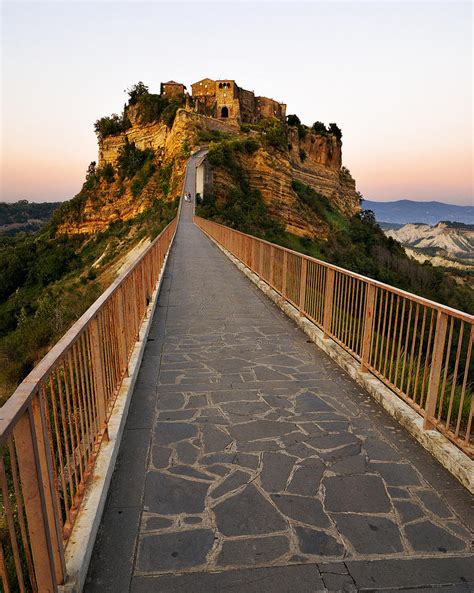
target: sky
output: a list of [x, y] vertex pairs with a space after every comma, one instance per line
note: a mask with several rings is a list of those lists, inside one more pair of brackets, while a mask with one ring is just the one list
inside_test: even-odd
[[70, 199], [80, 190], [88, 164], [97, 158], [97, 142], [92, 125], [97, 118], [121, 111], [127, 96], [124, 89], [141, 80], [157, 93], [161, 81], [176, 80], [188, 85], [205, 77], [235, 79], [239, 86], [286, 103], [288, 114], [295, 113], [309, 126], [315, 121], [336, 122], [343, 130], [343, 164], [350, 169], [364, 198], [383, 201], [400, 199], [435, 200], [461, 204], [473, 204], [472, 3], [468, 2], [373, 2], [188, 2], [74, 2], [25, 2], [18, 0], [1, 4], [1, 175], [0, 200], [52, 201]]

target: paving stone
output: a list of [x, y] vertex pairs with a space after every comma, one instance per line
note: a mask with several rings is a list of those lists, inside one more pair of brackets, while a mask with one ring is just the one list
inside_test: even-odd
[[210, 492], [209, 496], [214, 499], [218, 498], [242, 486], [247, 483], [251, 480], [251, 476], [246, 472], [240, 470], [236, 470], [235, 472], [230, 475], [219, 485], [215, 489]]
[[224, 450], [226, 447], [232, 443], [232, 439], [227, 433], [220, 429], [214, 426], [210, 425], [202, 426], [202, 433], [203, 449], [206, 454]]
[[287, 491], [293, 493], [303, 495], [315, 495], [319, 488], [321, 479], [325, 468], [325, 465], [318, 459], [310, 458], [298, 463], [298, 466], [294, 473], [288, 486]]
[[321, 574], [336, 574], [343, 575], [348, 574], [347, 566], [343, 562], [326, 562], [318, 565], [319, 571], [320, 569]]
[[420, 483], [417, 473], [411, 465], [407, 463], [371, 463], [370, 468], [371, 470], [380, 474], [388, 485], [395, 486], [415, 486], [420, 484]]
[[199, 452], [199, 448], [186, 441], [176, 443], [176, 448], [177, 454], [180, 462], [186, 464], [194, 464], [198, 458]]
[[330, 526], [329, 520], [323, 509], [321, 502], [317, 498], [300, 496], [277, 494], [273, 494], [272, 500], [282, 513], [291, 519], [317, 527], [325, 528]]
[[237, 402], [231, 402], [224, 404], [221, 406], [224, 412], [229, 415], [234, 422], [241, 422], [240, 418], [244, 419], [269, 412], [271, 408], [268, 404], [262, 401], [241, 401]]
[[169, 468], [170, 473], [184, 476], [196, 479], [208, 481], [213, 481], [213, 477], [198, 470], [190, 466], [186, 465], [176, 465]]
[[331, 466], [331, 470], [337, 474], [365, 474], [367, 465], [365, 457], [361, 455], [356, 456], [351, 456], [335, 463]]
[[211, 393], [211, 397], [212, 401], [215, 405], [220, 403], [229, 402], [252, 401], [260, 401], [259, 394], [257, 390], [248, 390], [241, 389], [237, 390], [231, 390], [215, 391]]
[[435, 551], [444, 553], [447, 552], [459, 551], [465, 548], [465, 543], [444, 529], [436, 525], [430, 521], [426, 520], [418, 523], [410, 524], [405, 527], [405, 533], [408, 540], [413, 549], [417, 551]]
[[336, 522], [338, 530], [351, 544], [358, 553], [365, 554], [391, 554], [403, 551], [403, 547], [398, 529], [395, 523], [383, 517], [351, 514], [333, 514], [332, 517]]
[[424, 516], [424, 513], [420, 506], [412, 502], [406, 501], [395, 501], [394, 505], [397, 511], [400, 516], [403, 523], [409, 522]]
[[387, 442], [380, 439], [368, 438], [364, 443], [364, 448], [367, 453], [368, 457], [373, 460], [388, 461], [401, 461], [401, 456], [399, 452]]
[[166, 421], [171, 421], [188, 420], [192, 418], [196, 411], [190, 410], [172, 410], [168, 411], [160, 412], [157, 419], [161, 422]]
[[157, 472], [149, 472], [146, 478], [145, 488], [144, 505], [148, 511], [166, 515], [172, 515], [182, 513], [199, 513], [203, 511], [205, 498], [209, 487], [209, 483], [194, 481]]
[[298, 414], [303, 414], [307, 412], [333, 412], [334, 408], [327, 403], [321, 398], [316, 395], [309, 392], [305, 392], [304, 394], [298, 395], [296, 399], [295, 412]]
[[335, 574], [327, 573], [329, 574], [322, 574], [322, 578], [324, 582], [326, 589], [330, 592], [351, 593], [357, 593], [358, 589], [357, 589], [353, 580], [349, 575], [345, 575]]
[[168, 444], [196, 437], [198, 433], [196, 425], [191, 424], [172, 422], [174, 423], [156, 422], [154, 429], [154, 441], [159, 444]]
[[391, 497], [397, 499], [411, 499], [411, 495], [406, 489], [397, 487], [390, 487], [390, 485], [387, 489], [388, 492]]
[[269, 563], [280, 557], [289, 551], [289, 542], [287, 538], [283, 536], [272, 536], [263, 538], [251, 538], [243, 540], [228, 540], [223, 542], [221, 551], [217, 559], [217, 565], [226, 566], [237, 566], [241, 565], [248, 566]]
[[297, 427], [294, 424], [283, 421], [279, 421], [263, 420], [263, 419], [240, 424], [229, 427], [229, 433], [238, 441], [247, 441], [279, 436], [295, 431]]
[[197, 394], [195, 395], [191, 395], [189, 398], [188, 402], [185, 407], [185, 409], [193, 409], [205, 407], [207, 406], [207, 398], [206, 394]]
[[330, 450], [349, 445], [356, 445], [358, 450], [360, 443], [359, 439], [350, 433], [342, 433], [338, 434], [328, 434], [317, 436], [312, 436], [307, 442], [314, 448], [321, 451]]
[[257, 366], [252, 368], [258, 381], [271, 381], [288, 380], [289, 378], [288, 376], [264, 366]]
[[263, 466], [260, 475], [260, 480], [263, 488], [268, 492], [277, 492], [285, 489], [289, 476], [297, 459], [282, 453], [272, 452], [265, 452], [262, 457], [263, 461]]
[[391, 559], [372, 561], [362, 560], [358, 561], [352, 560], [345, 561], [349, 572], [354, 579], [357, 587], [362, 590], [389, 589], [401, 589], [411, 587], [426, 587], [432, 589], [433, 593], [438, 592], [436, 585], [465, 584], [474, 582], [474, 564], [471, 557], [467, 557], [400, 559]]
[[324, 590], [324, 584], [319, 574], [317, 567], [313, 565], [293, 565], [284, 567], [266, 567], [250, 569], [234, 570], [210, 573], [201, 572], [174, 576], [150, 577], [135, 577], [132, 582], [131, 593], [222, 593], [227, 590], [237, 593], [243, 592], [248, 593], [283, 593], [313, 593]]
[[354, 442], [354, 443], [343, 446], [339, 448], [328, 451], [318, 451], [318, 455], [327, 463], [331, 463], [342, 460], [347, 458], [354, 457], [359, 455], [361, 450], [361, 446], [360, 442]]
[[386, 513], [391, 511], [391, 505], [382, 481], [378, 476], [368, 475], [354, 476], [349, 475], [345, 476], [338, 476], [328, 477], [324, 480], [324, 484], [326, 492], [325, 501], [326, 508], [330, 511], [337, 512], [353, 512]]
[[272, 407], [278, 409], [283, 409], [290, 410], [293, 406], [293, 402], [288, 395], [278, 395], [264, 394], [263, 399]]
[[158, 393], [156, 400], [156, 407], [160, 410], [178, 410], [184, 406], [184, 395], [181, 393]]
[[444, 502], [440, 499], [438, 495], [431, 490], [417, 490], [416, 493], [417, 497], [421, 500], [425, 508], [435, 514], [439, 517], [443, 518], [447, 518], [452, 516], [452, 512]]
[[173, 525], [173, 520], [164, 517], [152, 516], [148, 516], [144, 518], [145, 527], [144, 530], [147, 531], [159, 530], [167, 528]]
[[152, 446], [152, 463], [154, 467], [158, 469], [163, 469], [169, 466], [172, 451], [170, 448], [157, 445]]
[[302, 553], [320, 556], [341, 556], [344, 552], [344, 547], [333, 537], [325, 532], [299, 526], [296, 526], [295, 529], [300, 549]]
[[238, 446], [239, 451], [246, 452], [255, 452], [276, 451], [280, 450], [281, 446], [276, 439], [267, 439], [265, 440], [261, 440], [246, 442], [238, 442], [237, 446]]
[[192, 529], [194, 530], [181, 531], [173, 533], [165, 533], [157, 535], [145, 535], [140, 539], [137, 558], [137, 570], [143, 573], [169, 572], [202, 565], [214, 542], [214, 534], [212, 530], [204, 529]]
[[257, 468], [259, 461], [258, 457], [249, 453], [233, 452], [226, 452], [222, 453], [215, 453], [206, 455], [201, 458], [201, 465], [222, 464], [226, 464], [239, 465], [246, 468], [253, 469]]
[[201, 522], [203, 521], [202, 517], [196, 516], [192, 516], [188, 517], [185, 517], [183, 520], [185, 524], [192, 525], [203, 523]]
[[216, 523], [219, 530], [222, 534], [227, 536], [256, 535], [286, 530], [286, 523], [284, 519], [268, 501], [263, 496], [254, 485], [249, 484], [242, 492], [219, 503], [213, 508], [216, 518]]

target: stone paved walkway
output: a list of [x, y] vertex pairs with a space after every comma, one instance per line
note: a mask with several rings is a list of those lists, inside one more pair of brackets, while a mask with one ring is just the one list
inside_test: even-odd
[[474, 570], [469, 523], [474, 519], [469, 494], [365, 393], [259, 292], [191, 222], [191, 205], [186, 203], [132, 402], [124, 437], [86, 585], [87, 592], [262, 593], [376, 590], [428, 591], [474, 591]]

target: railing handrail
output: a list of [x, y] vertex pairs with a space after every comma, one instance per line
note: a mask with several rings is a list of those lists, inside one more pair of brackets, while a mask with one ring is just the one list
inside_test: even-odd
[[347, 275], [372, 285], [392, 292], [399, 295], [410, 299], [421, 304], [453, 316], [469, 323], [474, 323], [474, 316], [466, 312], [450, 307], [408, 291], [403, 290], [393, 286], [330, 263], [266, 240], [243, 232], [236, 229], [211, 220], [205, 219], [196, 215], [195, 218], [209, 222], [225, 229], [229, 229], [240, 235], [250, 237], [253, 239], [282, 250], [335, 271], [341, 272]]
[[[6, 440], [14, 426], [16, 421], [24, 412], [38, 388], [39, 382], [55, 367], [63, 353], [77, 341], [87, 325], [105, 305], [112, 295], [124, 282], [175, 220], [175, 217], [146, 248], [135, 261], [130, 264], [112, 283], [55, 344], [30, 372], [0, 409], [0, 446]], [[180, 217], [181, 202], [176, 216]]]

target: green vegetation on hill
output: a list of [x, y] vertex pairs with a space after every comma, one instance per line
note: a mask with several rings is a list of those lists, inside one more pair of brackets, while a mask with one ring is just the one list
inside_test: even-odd
[[137, 111], [138, 119], [141, 124], [146, 124], [161, 121], [171, 128], [175, 118], [177, 110], [184, 105], [185, 101], [184, 95], [177, 97], [168, 97], [157, 94], [150, 93], [148, 88], [143, 82], [139, 82], [128, 90], [129, 100], [124, 107], [122, 114], [114, 114], [100, 118], [95, 123], [95, 130], [99, 140], [108, 136], [124, 132], [131, 127], [129, 112], [130, 107], [134, 107]]
[[163, 195], [168, 195], [172, 164], [162, 168], [156, 167], [148, 151], [140, 151], [130, 144], [123, 150], [118, 170], [108, 165], [98, 170], [93, 162], [89, 167], [83, 187], [77, 196], [55, 210], [52, 220], [39, 233], [27, 235], [23, 233], [14, 237], [0, 236], [0, 268], [3, 272], [0, 287], [0, 403], [9, 396], [34, 365], [101, 293], [114, 277], [110, 267], [143, 239], [156, 237], [176, 214], [178, 201], [150, 197], [145, 211], [130, 220], [112, 222], [105, 231], [87, 235], [69, 236], [58, 234], [58, 227], [66, 222], [80, 222], [86, 202], [94, 200], [101, 186], [105, 195], [110, 195], [117, 183], [130, 182], [132, 195], [138, 195], [143, 191], [150, 179], [154, 179]]
[[41, 203], [31, 203], [27, 200], [21, 200], [14, 203], [8, 203], [0, 202], [0, 234], [14, 235], [20, 232], [36, 232], [45, 223], [50, 219], [56, 209], [60, 206], [61, 202]]

